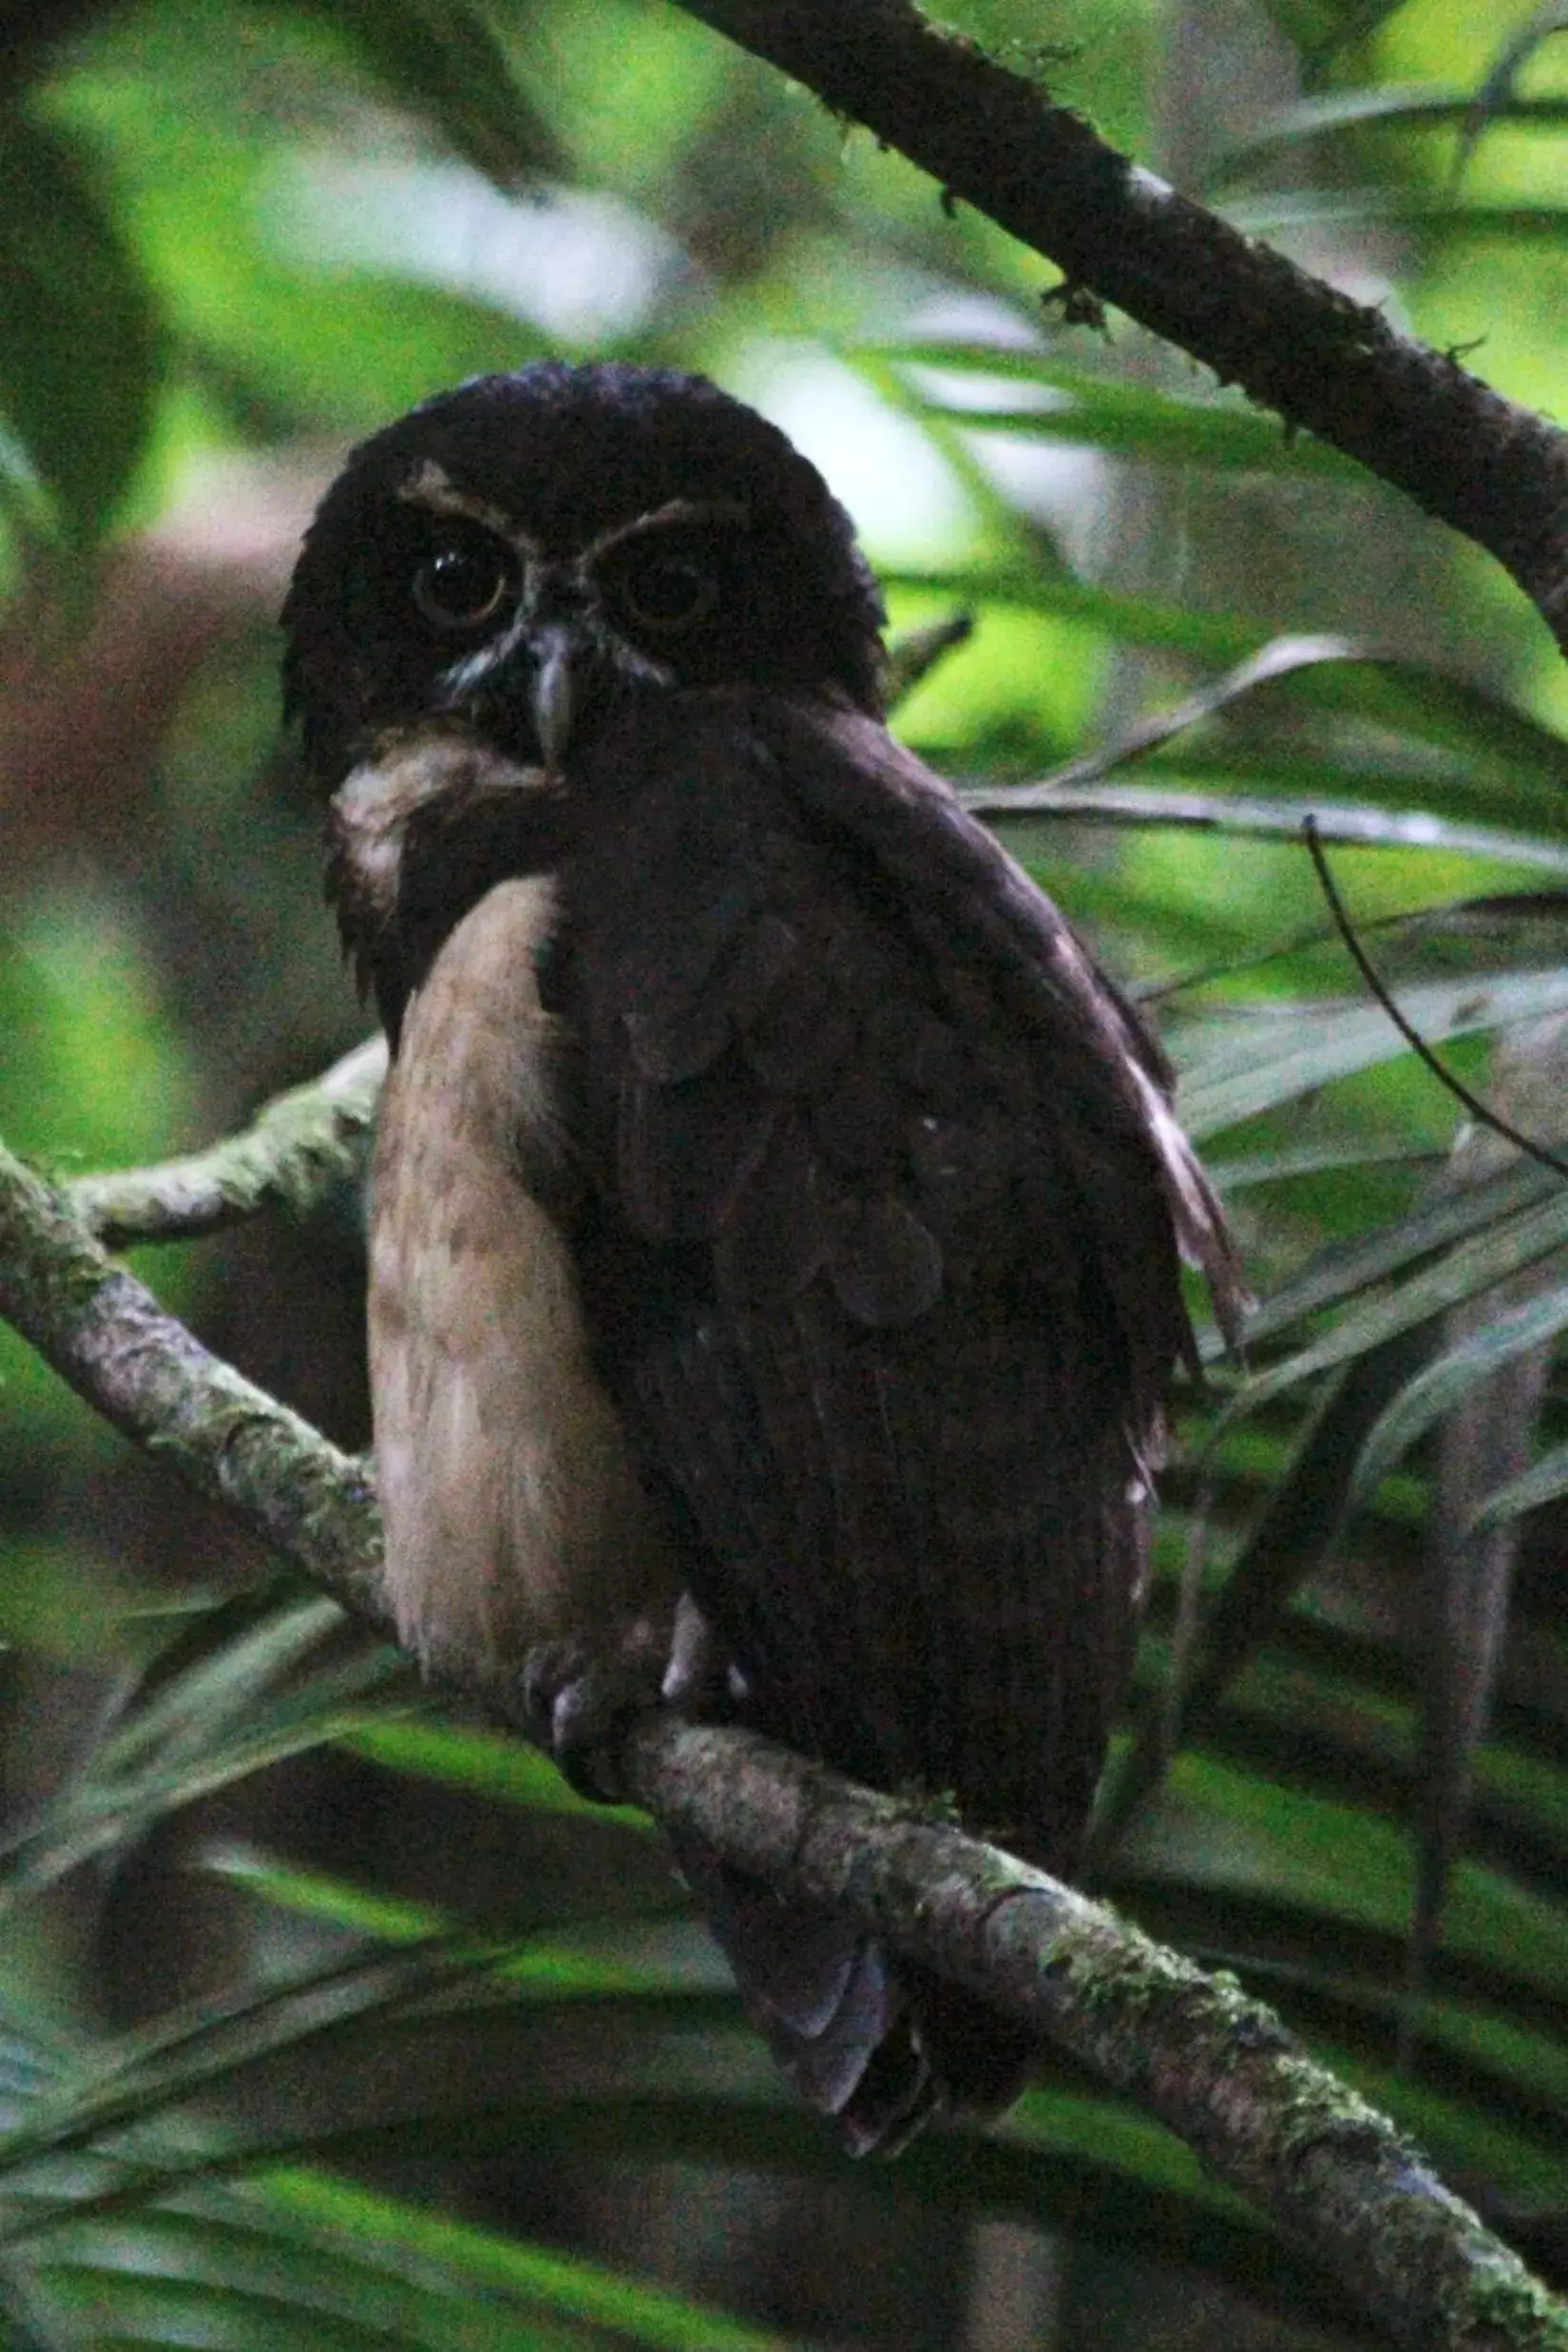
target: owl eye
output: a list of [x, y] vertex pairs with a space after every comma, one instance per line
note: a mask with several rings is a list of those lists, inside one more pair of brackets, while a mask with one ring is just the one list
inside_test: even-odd
[[711, 569], [688, 557], [649, 555], [624, 571], [615, 585], [615, 597], [628, 621], [635, 626], [661, 635], [677, 635], [692, 628], [713, 612], [719, 600], [719, 583]]
[[514, 585], [515, 570], [509, 555], [503, 549], [453, 543], [440, 547], [418, 566], [411, 583], [412, 601], [423, 617], [442, 631], [469, 631], [493, 617]]

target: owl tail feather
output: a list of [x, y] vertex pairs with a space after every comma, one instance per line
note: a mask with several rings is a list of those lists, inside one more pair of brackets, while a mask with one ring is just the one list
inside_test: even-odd
[[1039, 2043], [966, 1992], [892, 1957], [879, 1941], [832, 1909], [782, 1898], [768, 1884], [724, 1867], [707, 1848], [681, 1841], [677, 1858], [733, 1971], [748, 2016], [768, 2042], [783, 2074], [809, 2105], [832, 2117], [850, 2153], [893, 2155], [935, 2114], [981, 2116], [997, 2113], [1016, 2099]]

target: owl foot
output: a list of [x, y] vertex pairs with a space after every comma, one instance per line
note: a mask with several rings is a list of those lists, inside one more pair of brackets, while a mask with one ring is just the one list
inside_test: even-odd
[[632, 1716], [662, 1703], [703, 1716], [717, 1713], [728, 1687], [729, 1664], [704, 1616], [690, 1597], [682, 1594], [671, 1619], [639, 1619], [613, 1649], [594, 1649], [583, 1640], [560, 1639], [535, 1644], [526, 1653], [519, 1683], [522, 1723], [528, 1736], [549, 1755], [574, 1788], [590, 1799], [621, 1804], [628, 1797], [615, 1760], [620, 1741]]
[[594, 1654], [579, 1641], [559, 1640], [537, 1644], [526, 1653], [520, 1680], [523, 1722], [529, 1737], [549, 1755], [579, 1795], [608, 1803], [623, 1803], [627, 1795], [612, 1758], [630, 1717], [660, 1702], [664, 1662], [654, 1648]]

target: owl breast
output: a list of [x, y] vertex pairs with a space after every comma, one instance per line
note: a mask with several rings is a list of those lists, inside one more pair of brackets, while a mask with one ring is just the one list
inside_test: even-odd
[[535, 967], [555, 914], [552, 884], [539, 877], [499, 883], [456, 925], [408, 1007], [382, 1109], [373, 1176], [368, 1341], [375, 1450], [385, 1528], [388, 1589], [403, 1641], [431, 1666], [456, 1672], [474, 1658], [517, 1657], [539, 1641], [667, 1647], [677, 1593], [676, 1570], [629, 1461], [621, 1422], [592, 1370], [569, 1253], [547, 1203], [564, 1154], [556, 1102], [560, 1029], [541, 1005]]

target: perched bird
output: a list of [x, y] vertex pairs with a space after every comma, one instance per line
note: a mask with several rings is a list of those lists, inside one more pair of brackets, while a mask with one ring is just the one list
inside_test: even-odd
[[[1071, 1871], [1131, 1661], [1167, 1375], [1193, 1346], [1178, 1278], [1182, 1254], [1205, 1269], [1223, 1310], [1238, 1284], [1220, 1213], [1173, 1117], [1159, 1052], [1047, 899], [881, 720], [881, 602], [843, 510], [780, 431], [698, 376], [546, 362], [435, 396], [355, 449], [310, 527], [286, 606], [286, 698], [331, 804], [330, 895], [394, 1049], [374, 1167], [369, 1319], [373, 1405], [390, 1591], [405, 1642], [437, 1670], [484, 1659], [513, 1672], [537, 1735], [580, 1769], [627, 1709], [663, 1698], [714, 1705], [865, 1781], [949, 1802], [966, 1824], [1056, 1871]], [[899, 1960], [837, 1915], [789, 1903], [688, 1847], [681, 1863], [785, 2071], [857, 2151], [896, 2146], [931, 2111], [990, 2113], [1016, 2095], [1031, 2045], [972, 1997]]]

